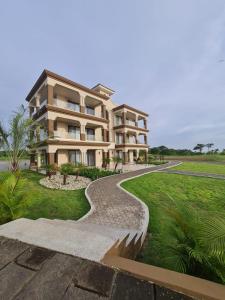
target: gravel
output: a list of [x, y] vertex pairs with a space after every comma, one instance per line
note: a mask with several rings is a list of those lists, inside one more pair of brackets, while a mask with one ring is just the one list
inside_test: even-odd
[[63, 175], [52, 175], [51, 178], [47, 177], [43, 178], [39, 181], [41, 185], [42, 185], [48, 188], [52, 189], [71, 190], [75, 190], [80, 189], [88, 187], [87, 186], [91, 181], [89, 178], [78, 176], [77, 180], [75, 175], [68, 175], [66, 181], [66, 185], [63, 184]]

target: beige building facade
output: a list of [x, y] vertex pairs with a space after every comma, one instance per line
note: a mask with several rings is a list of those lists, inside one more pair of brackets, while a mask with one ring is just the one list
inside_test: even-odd
[[125, 104], [121, 105], [114, 104], [111, 98], [114, 93], [112, 89], [106, 87], [101, 84], [98, 84], [92, 88], [88, 88], [68, 79], [47, 70], [44, 70], [38, 79], [26, 98], [29, 106], [30, 115], [36, 123], [40, 125], [33, 133], [33, 138], [36, 142], [36, 146], [31, 155], [31, 164], [35, 164], [39, 167], [46, 164], [54, 164], [60, 165], [67, 162], [76, 163], [82, 163], [88, 166], [102, 167], [104, 163], [104, 158], [110, 158], [112, 162], [112, 157], [119, 156], [123, 159], [124, 163], [133, 163], [138, 158], [140, 154], [147, 156], [148, 148], [147, 134], [148, 134], [147, 122], [148, 114]]

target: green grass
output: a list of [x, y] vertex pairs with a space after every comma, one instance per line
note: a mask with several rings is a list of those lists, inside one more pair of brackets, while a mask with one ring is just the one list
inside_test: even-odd
[[180, 165], [173, 168], [171, 168], [175, 170], [190, 171], [203, 173], [220, 174], [225, 175], [225, 165], [219, 165], [206, 163], [190, 162], [185, 162]]
[[[84, 189], [72, 191], [53, 190], [44, 187], [39, 184], [39, 180], [43, 177], [43, 175], [27, 170], [22, 172], [23, 177], [27, 179], [27, 184], [25, 190], [27, 200], [25, 205], [19, 207], [17, 217], [24, 217], [32, 219], [42, 218], [56, 219], [66, 219], [77, 220], [89, 211], [90, 207], [88, 202], [85, 197]], [[0, 222], [3, 223], [7, 220], [7, 213], [0, 206]]]
[[164, 158], [166, 160], [173, 160], [190, 161], [204, 161], [225, 162], [225, 155], [213, 154], [208, 154], [210, 155], [204, 154], [200, 155], [190, 155], [180, 156], [178, 155], [174, 156], [170, 155], [172, 156], [165, 155]]
[[148, 229], [151, 237], [147, 242], [143, 255], [139, 260], [150, 264], [165, 267], [164, 262], [163, 244], [159, 244], [157, 240], [157, 236], [166, 224], [167, 217], [165, 212], [160, 207], [164, 202], [169, 203], [172, 207], [173, 203], [171, 197], [179, 201], [184, 201], [191, 204], [194, 208], [200, 212], [208, 215], [217, 212], [221, 213], [225, 211], [225, 182], [222, 180], [212, 179], [201, 177], [186, 176], [180, 175], [161, 173], [152, 173], [131, 180], [123, 183], [122, 186], [145, 202], [149, 209], [150, 213], [150, 221]]

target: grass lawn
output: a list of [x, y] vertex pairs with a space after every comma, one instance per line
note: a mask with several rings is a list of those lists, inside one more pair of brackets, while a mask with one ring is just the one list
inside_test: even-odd
[[166, 160], [174, 160], [191, 161], [204, 161], [225, 162], [225, 155], [215, 154], [208, 154], [210, 155], [204, 154], [200, 154], [202, 155], [186, 155], [182, 156], [176, 155], [177, 156], [169, 155], [170, 156], [165, 155], [164, 158]]
[[189, 162], [185, 162], [180, 165], [173, 168], [171, 168], [175, 170], [190, 171], [203, 173], [220, 174], [225, 175], [225, 165], [220, 165], [207, 163]]
[[[90, 207], [88, 202], [85, 197], [84, 189], [73, 191], [68, 191], [54, 190], [46, 188], [40, 185], [39, 182], [43, 175], [27, 170], [22, 172], [23, 177], [27, 179], [27, 184], [25, 188], [25, 192], [27, 192], [27, 200], [25, 205], [19, 207], [18, 212], [18, 217], [24, 217], [32, 219], [42, 218], [40, 217], [52, 219], [56, 218], [61, 219], [66, 219], [77, 220], [89, 211]], [[0, 208], [0, 222], [2, 223], [6, 222], [7, 214], [1, 206]]]
[[145, 202], [149, 209], [150, 213], [150, 219], [149, 230], [151, 236], [145, 248], [143, 255], [139, 260], [150, 264], [165, 267], [163, 261], [164, 257], [163, 248], [163, 244], [159, 244], [157, 241], [157, 236], [166, 224], [166, 213], [159, 206], [165, 202], [174, 205], [170, 197], [179, 201], [184, 201], [191, 204], [195, 209], [202, 213], [209, 214], [216, 212], [220, 213], [225, 212], [225, 181], [221, 180], [198, 177], [161, 173], [151, 173], [122, 183], [122, 186]]

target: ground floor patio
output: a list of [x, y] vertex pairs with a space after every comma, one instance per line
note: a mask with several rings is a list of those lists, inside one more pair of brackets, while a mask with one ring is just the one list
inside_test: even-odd
[[53, 149], [49, 147], [37, 149], [31, 153], [30, 160], [31, 166], [35, 166], [39, 168], [48, 164], [55, 164], [59, 166], [65, 163], [70, 163], [77, 164], [81, 163], [87, 166], [100, 168], [105, 167], [106, 162], [108, 158], [109, 163], [107, 163], [109, 168], [114, 168], [113, 157], [120, 157], [123, 164], [134, 164], [138, 161], [139, 162], [143, 162], [147, 161], [147, 154], [148, 149], [131, 149], [133, 148], [125, 149], [113, 149], [92, 147], [85, 147], [79, 146], [77, 147], [60, 147]]

